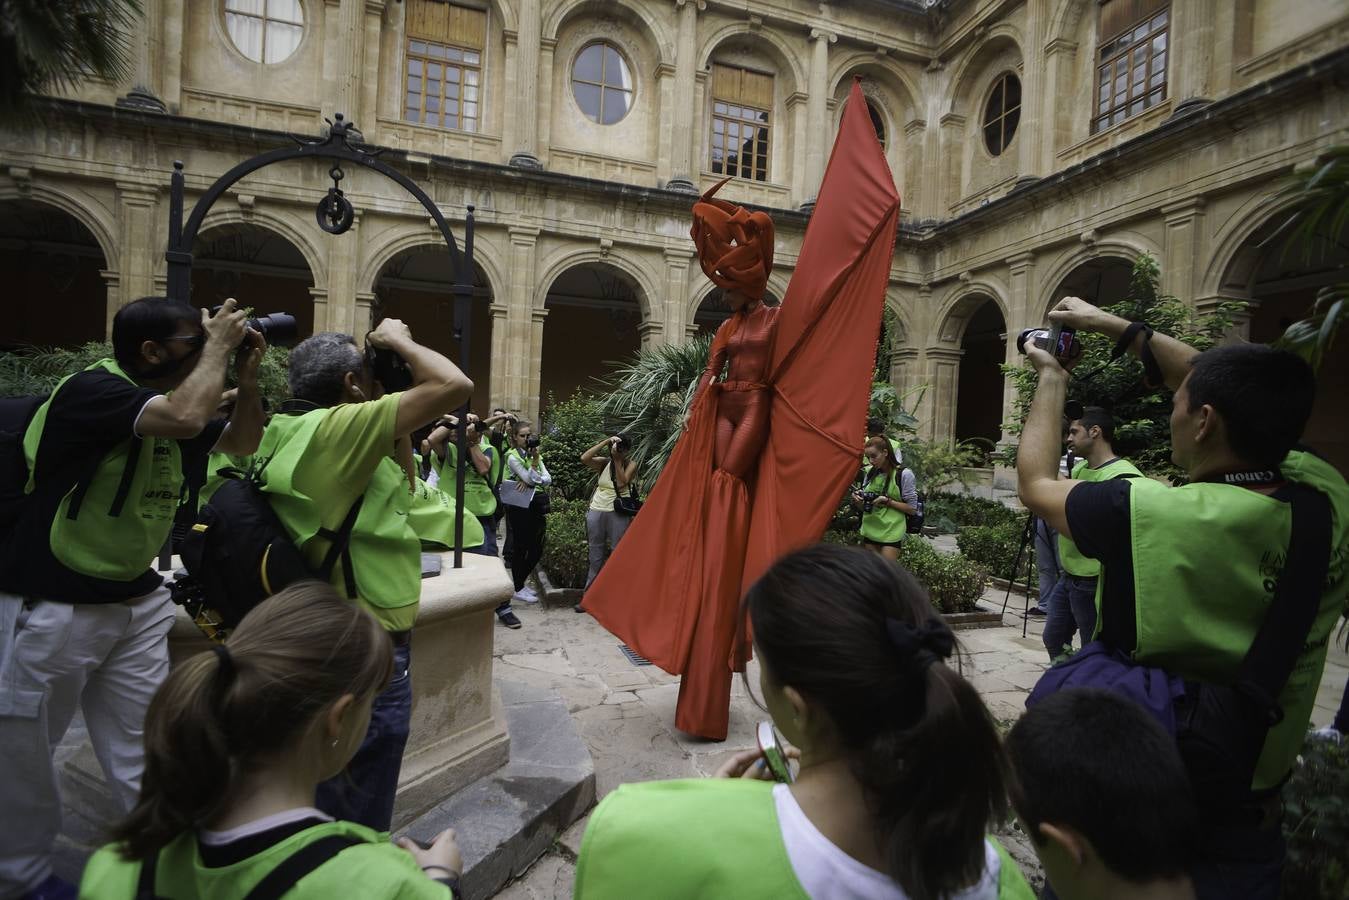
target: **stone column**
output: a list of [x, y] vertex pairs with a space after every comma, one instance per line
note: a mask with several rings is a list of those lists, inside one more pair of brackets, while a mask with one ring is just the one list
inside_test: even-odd
[[964, 352], [957, 348], [931, 348], [926, 353], [928, 368], [928, 382], [931, 386], [931, 439], [937, 441], [954, 441], [958, 390], [960, 360]]
[[114, 270], [100, 270], [100, 275], [105, 285], [106, 290], [105, 301], [105, 339], [111, 339], [113, 319], [121, 306], [120, 274]]
[[362, 64], [356, 87], [351, 114], [357, 123], [373, 133], [376, 126], [380, 80], [381, 34], [387, 0], [361, 0], [363, 8], [361, 27], [364, 31]]
[[161, 98], [170, 111], [176, 112], [181, 104], [183, 53], [183, 40], [185, 24], [184, 5], [185, 0], [161, 0], [162, 18], [161, 34], [162, 38], [160, 61]]
[[529, 169], [542, 169], [538, 154], [538, 127], [539, 107], [538, 100], [541, 27], [540, 0], [520, 0], [515, 63], [516, 67], [515, 88], [511, 108], [513, 116], [516, 120], [514, 152], [509, 161], [509, 165]]
[[697, 49], [697, 11], [705, 6], [704, 0], [675, 0], [677, 11], [674, 82], [671, 103], [673, 133], [671, 142], [670, 179], [666, 186], [675, 190], [694, 192], [697, 181], [694, 161], [697, 157], [694, 146], [694, 119], [697, 113], [696, 53]]
[[[369, 310], [374, 298], [372, 285], [358, 285], [361, 241], [359, 234], [363, 216], [357, 213], [350, 230], [343, 235], [327, 237], [327, 272], [311, 272], [315, 288], [325, 288], [325, 300], [323, 310], [327, 318], [329, 330], [362, 336], [369, 327]], [[319, 308], [315, 306], [315, 325], [317, 329]], [[368, 297], [362, 310], [362, 297]]]
[[804, 193], [810, 198], [800, 207], [805, 210], [813, 209], [823, 175], [826, 156], [830, 143], [829, 136], [827, 102], [828, 86], [828, 45], [837, 41], [837, 34], [813, 27], [810, 31], [810, 39], [813, 43], [809, 72], [809, 84], [807, 106], [807, 141], [805, 153], [805, 176]]
[[891, 383], [899, 395], [903, 396], [914, 387], [913, 382], [916, 378], [919, 361], [919, 351], [912, 347], [904, 347], [892, 351], [890, 363], [890, 373]]
[[940, 179], [943, 195], [941, 208], [951, 208], [963, 197], [963, 169], [965, 117], [954, 113], [947, 113], [940, 118], [940, 146], [939, 165], [941, 166]]
[[540, 43], [540, 52], [538, 68], [541, 80], [538, 98], [538, 110], [536, 118], [538, 130], [536, 141], [541, 168], [547, 168], [550, 156], [553, 95], [552, 78], [557, 41], [553, 39], [543, 39]]
[[[366, 0], [341, 0], [337, 13], [336, 42], [325, 47], [325, 57], [336, 57], [334, 61], [336, 68], [333, 74], [333, 94], [334, 112], [340, 112], [358, 128], [362, 126], [373, 128], [373, 121], [364, 124], [360, 119], [363, 88], [363, 81], [367, 81], [364, 63], [365, 25], [365, 10]], [[332, 9], [330, 5], [327, 10], [331, 15]]]
[[912, 219], [926, 219], [935, 217], [935, 208], [931, 190], [925, 190], [926, 184], [923, 177], [924, 169], [924, 145], [926, 134], [926, 122], [922, 118], [909, 120], [904, 126], [904, 170], [901, 203]]
[[508, 305], [493, 301], [488, 308], [492, 319], [492, 332], [491, 359], [497, 361], [497, 365], [490, 367], [490, 381], [487, 387], [489, 403], [491, 407], [501, 406], [509, 409], [505, 399], [509, 392], [507, 385], [506, 361], [509, 353], [509, 324]]
[[677, 344], [685, 340], [685, 328], [692, 323], [687, 311], [691, 300], [689, 293], [689, 270], [691, 254], [687, 249], [667, 249], [663, 250], [666, 265], [665, 316], [665, 341], [670, 344]]
[[1202, 197], [1194, 197], [1161, 207], [1166, 227], [1164, 239], [1160, 286], [1162, 293], [1174, 296], [1188, 304], [1194, 304], [1198, 291], [1203, 265], [1199, 257], [1203, 241], [1204, 210], [1206, 203]]
[[1039, 145], [1044, 138], [1044, 130], [1041, 123], [1046, 112], [1052, 113], [1058, 97], [1043, 90], [1044, 64], [1041, 35], [1046, 4], [1026, 3], [1025, 41], [1026, 51], [1023, 61], [1021, 77], [1022, 88], [1020, 121], [1014, 138], [1018, 143], [1018, 184], [1035, 181], [1049, 170], [1041, 168]]
[[[789, 182], [791, 190], [791, 197], [801, 203], [803, 208], [807, 208], [807, 201], [811, 194], [807, 176], [807, 108], [808, 98], [805, 93], [797, 91], [787, 97], [784, 104], [787, 118], [785, 131], [791, 132], [793, 151], [790, 162]], [[778, 177], [779, 181], [785, 180]]]
[[164, 244], [158, 240], [158, 198], [156, 189], [133, 183], [118, 182], [116, 186], [120, 260], [107, 260], [110, 266], [115, 264], [118, 271], [122, 303], [155, 294], [155, 272], [163, 264]]
[[1214, 0], [1188, 0], [1188, 2], [1171, 4], [1168, 37], [1169, 86], [1166, 94], [1174, 100], [1173, 117], [1191, 112], [1212, 102], [1211, 70], [1214, 54], [1214, 22], [1217, 14]]
[[[1058, 149], [1071, 144], [1074, 112], [1070, 104], [1056, 102], [1058, 98], [1071, 96], [1077, 56], [1078, 45], [1074, 42], [1059, 38], [1048, 43], [1044, 49], [1045, 76], [1042, 83], [1046, 96], [1045, 101], [1046, 107], [1041, 120], [1043, 133], [1036, 145], [1039, 154], [1038, 172], [1042, 174], [1055, 171], [1055, 160]], [[1027, 96], [1023, 89], [1023, 99]]]
[[534, 351], [532, 314], [534, 310], [536, 251], [539, 228], [513, 226], [508, 229], [510, 240], [509, 274], [505, 304], [505, 328], [498, 328], [500, 322], [494, 321], [494, 352], [498, 333], [503, 335], [502, 355], [493, 357], [500, 362], [493, 368], [501, 371], [504, 393], [498, 396], [507, 408], [520, 410], [528, 416], [536, 411], [539, 388], [542, 339], [541, 318], [539, 332], [538, 353]]
[[318, 333], [335, 330], [329, 326], [328, 290], [311, 286], [309, 292], [313, 314], [313, 333]]
[[662, 323], [651, 321], [640, 322], [637, 328], [641, 350], [648, 350], [666, 343], [664, 327]]
[[[1035, 294], [1034, 252], [1023, 252], [1014, 255], [1006, 260], [1009, 267], [1010, 317], [1004, 324], [1007, 331], [1004, 363], [1008, 365], [1020, 365], [1020, 356], [1015, 345], [1015, 337], [1024, 328], [1036, 326], [1043, 323], [1044, 308], [1048, 299]], [[1015, 388], [1011, 378], [1003, 377], [1004, 393], [1001, 420], [1004, 424], [1014, 416]], [[1003, 447], [1015, 442], [1015, 437], [1004, 429], [1001, 434], [999, 445]]]
[[135, 64], [132, 85], [126, 94], [118, 98], [115, 105], [119, 107], [157, 113], [166, 113], [166, 106], [159, 96], [160, 87], [159, 82], [163, 67], [161, 34], [160, 30], [163, 24], [163, 3], [159, 0], [141, 0], [141, 18], [134, 26], [131, 41]]
[[529, 380], [528, 393], [525, 406], [529, 417], [537, 420], [540, 408], [541, 388], [541, 365], [544, 336], [544, 323], [549, 312], [548, 308], [535, 308], [530, 311], [529, 350]]

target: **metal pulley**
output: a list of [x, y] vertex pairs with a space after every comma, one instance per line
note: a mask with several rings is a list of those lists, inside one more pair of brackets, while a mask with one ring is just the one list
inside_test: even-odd
[[334, 165], [329, 172], [334, 184], [318, 203], [316, 209], [316, 219], [320, 228], [327, 233], [336, 235], [344, 233], [349, 230], [354, 221], [354, 208], [338, 185], [345, 175], [339, 165]]

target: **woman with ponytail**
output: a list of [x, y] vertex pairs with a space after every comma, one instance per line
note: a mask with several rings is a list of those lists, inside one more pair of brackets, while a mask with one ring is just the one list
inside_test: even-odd
[[383, 835], [355, 823], [335, 821], [313, 807], [316, 786], [344, 769], [366, 734], [372, 703], [393, 671], [393, 649], [386, 631], [367, 613], [340, 598], [330, 585], [307, 581], [285, 589], [250, 611], [225, 645], [218, 645], [177, 665], [150, 704], [144, 730], [146, 764], [140, 799], [128, 818], [112, 831], [113, 842], [96, 853], [85, 870], [79, 896], [93, 900], [130, 900], [141, 897], [204, 898], [219, 900], [286, 894], [287, 898], [451, 898], [462, 865], [452, 830], [442, 833], [427, 850], [405, 841], [400, 850]]
[[723, 765], [718, 778], [625, 785], [608, 795], [591, 816], [577, 863], [575, 900], [606, 900], [633, 897], [735, 897], [739, 900], [1014, 900], [1032, 900], [1032, 893], [1011, 858], [985, 832], [1007, 816], [1007, 767], [996, 728], [974, 688], [947, 661], [956, 649], [955, 638], [931, 607], [926, 592], [907, 571], [875, 554], [822, 543], [780, 559], [749, 591], [745, 599], [760, 666], [760, 685], [767, 709], [782, 736], [800, 751], [800, 772], [792, 784], [766, 784], [758, 749], [741, 753]]

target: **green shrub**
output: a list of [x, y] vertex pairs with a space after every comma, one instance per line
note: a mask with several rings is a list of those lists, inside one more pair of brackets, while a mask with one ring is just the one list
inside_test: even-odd
[[556, 587], [583, 588], [589, 567], [587, 537], [585, 517], [589, 500], [571, 500], [553, 498], [547, 521], [547, 529], [541, 565], [546, 570], [550, 580]]
[[[957, 545], [964, 556], [988, 569], [991, 574], [1006, 578], [1011, 570], [1024, 532], [1024, 518], [1001, 524], [966, 526], [957, 534]], [[1021, 564], [1017, 571], [1017, 580], [1024, 580], [1028, 573], [1034, 571], [1034, 545], [1031, 541], [1022, 555]]]
[[837, 529], [831, 526], [822, 537], [823, 542], [846, 546], [861, 546], [861, 535], [855, 528], [849, 529]]
[[997, 501], [969, 495], [945, 492], [939, 492], [928, 495], [924, 514], [929, 521], [939, 518], [947, 518], [959, 526], [980, 525], [998, 525], [1016, 521], [1024, 514]]
[[910, 537], [901, 547], [899, 561], [928, 589], [933, 606], [942, 613], [956, 613], [973, 611], [987, 583], [987, 571], [959, 554], [945, 554], [937, 552], [928, 541], [920, 537]]
[[601, 422], [594, 399], [584, 394], [578, 394], [560, 403], [549, 396], [547, 406], [547, 412], [536, 432], [541, 435], [540, 449], [553, 481], [550, 494], [554, 499], [583, 500], [588, 502], [597, 480], [598, 473], [581, 462], [581, 455], [602, 437]]
[[1287, 849], [1283, 886], [1284, 896], [1317, 900], [1349, 900], [1349, 744], [1311, 738], [1306, 744], [1283, 794], [1285, 812], [1283, 826]]

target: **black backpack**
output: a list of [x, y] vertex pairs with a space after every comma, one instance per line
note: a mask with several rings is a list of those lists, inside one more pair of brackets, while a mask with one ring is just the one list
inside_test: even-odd
[[[916, 494], [917, 500], [915, 505], [916, 513], [912, 514], [906, 514], [906, 532], [909, 534], [920, 534], [925, 522], [925, 492], [917, 490]], [[903, 468], [901, 471], [901, 483], [902, 479]]]
[[25, 434], [37, 411], [47, 398], [42, 396], [24, 396], [9, 398], [0, 398], [0, 530], [8, 530], [18, 519], [27, 498], [25, 490], [30, 475], [23, 447]]
[[[302, 847], [281, 862], [248, 892], [244, 900], [279, 900], [299, 881], [347, 848], [364, 842], [354, 838], [341, 835], [330, 835]], [[157, 870], [159, 852], [155, 851], [141, 863], [135, 900], [161, 900], [154, 887]]]
[[184, 534], [178, 549], [188, 575], [177, 579], [172, 590], [175, 601], [184, 606], [209, 636], [223, 639], [256, 605], [292, 583], [314, 579], [328, 581], [338, 562], [342, 561], [347, 597], [355, 599], [355, 579], [348, 546], [364, 497], [357, 497], [338, 530], [320, 529], [318, 534], [332, 543], [319, 569], [310, 569], [262, 490], [266, 460], [247, 471], [229, 468], [218, 471], [228, 479], [203, 506], [194, 525]]

